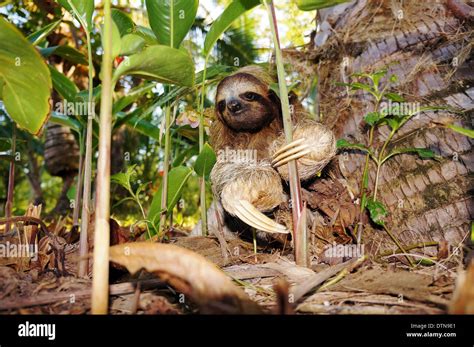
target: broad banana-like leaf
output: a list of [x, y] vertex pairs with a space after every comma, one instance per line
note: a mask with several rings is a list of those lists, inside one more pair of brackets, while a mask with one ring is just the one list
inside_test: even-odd
[[155, 80], [165, 84], [171, 84], [185, 86], [192, 86], [194, 83], [194, 64], [189, 54], [185, 51], [161, 45], [157, 45], [147, 47], [142, 51], [129, 57], [120, 64], [115, 71], [113, 77], [114, 84], [122, 75], [135, 75], [147, 79]]
[[33, 134], [38, 134], [47, 120], [50, 112], [50, 106], [49, 101], [52, 85], [50, 72], [42, 57], [34, 47], [20, 32], [16, 27], [0, 17], [0, 79], [4, 81], [1, 93], [4, 104], [8, 115], [16, 122], [19, 127], [24, 129]]
[[234, 21], [246, 12], [252, 9], [260, 4], [260, 0], [234, 0], [224, 11], [213, 23], [209, 31], [206, 36], [204, 44], [204, 56], [207, 57], [210, 53], [214, 45], [220, 37], [229, 27]]
[[150, 25], [154, 32], [160, 44], [173, 47], [178, 48], [194, 22], [199, 4], [199, 0], [164, 0], [160, 1], [154, 0], [147, 0], [146, 3]]
[[334, 6], [343, 3], [351, 1], [349, 0], [297, 0], [297, 5], [300, 10], [305, 11], [319, 10], [320, 9]]

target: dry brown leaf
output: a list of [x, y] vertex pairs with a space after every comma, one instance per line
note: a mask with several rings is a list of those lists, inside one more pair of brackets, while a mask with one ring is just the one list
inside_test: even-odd
[[261, 308], [254, 302], [238, 287], [220, 269], [200, 255], [191, 251], [174, 245], [145, 242], [126, 243], [110, 247], [110, 260], [127, 268], [132, 274], [142, 269], [154, 273], [184, 294], [190, 297], [192, 301], [200, 307], [202, 313], [253, 314], [263, 313]]
[[448, 311], [452, 314], [474, 314], [474, 285], [473, 287], [474, 279], [474, 261], [471, 262], [466, 270], [459, 273], [456, 282], [456, 286], [451, 303]]

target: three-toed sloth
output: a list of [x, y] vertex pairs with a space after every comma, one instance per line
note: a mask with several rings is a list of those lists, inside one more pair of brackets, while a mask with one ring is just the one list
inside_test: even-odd
[[286, 146], [284, 133], [280, 99], [270, 88], [275, 79], [263, 67], [249, 66], [241, 69], [222, 80], [217, 87], [215, 110], [217, 119], [212, 123], [210, 131], [210, 141], [217, 154], [217, 161], [211, 173], [211, 180], [214, 194], [226, 212], [258, 230], [273, 233], [287, 233], [291, 228], [290, 221], [284, 225], [279, 224], [267, 216], [289, 200], [286, 187], [288, 179], [288, 162], [296, 159], [299, 177], [302, 182], [309, 180], [319, 173], [335, 155], [336, 151], [335, 137], [329, 129], [311, 118], [294, 97], [290, 97], [290, 108], [293, 125], [293, 142]]

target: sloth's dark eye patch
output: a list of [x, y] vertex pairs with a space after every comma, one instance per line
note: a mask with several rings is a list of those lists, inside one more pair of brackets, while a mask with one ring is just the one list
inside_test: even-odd
[[247, 92], [242, 95], [242, 96], [244, 100], [249, 101], [255, 101], [260, 99], [260, 95], [256, 93], [251, 92]]
[[226, 103], [225, 100], [220, 100], [222, 101], [218, 102], [218, 110], [221, 114], [222, 113], [224, 112], [226, 107]]

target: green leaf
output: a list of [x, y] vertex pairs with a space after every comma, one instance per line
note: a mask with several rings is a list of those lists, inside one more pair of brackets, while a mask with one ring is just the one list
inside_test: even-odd
[[141, 97], [148, 93], [154, 88], [156, 84], [152, 82], [141, 84], [127, 92], [124, 96], [118, 99], [113, 105], [113, 109], [112, 113], [115, 114], [121, 111], [126, 107], [137, 100]]
[[141, 120], [139, 116], [134, 116], [128, 119], [127, 119], [126, 123], [132, 127], [134, 129], [142, 134], [159, 141], [161, 140], [160, 131], [159, 127], [146, 120], [142, 119]]
[[426, 148], [402, 148], [400, 149], [396, 149], [392, 150], [390, 154], [385, 157], [382, 161], [382, 163], [383, 163], [391, 157], [392, 157], [399, 154], [409, 153], [413, 153], [417, 154], [420, 158], [425, 159], [427, 159], [436, 158], [436, 157], [435, 153], [431, 150]]
[[150, 25], [154, 32], [160, 44], [176, 48], [178, 48], [194, 22], [199, 4], [199, 0], [168, 0], [164, 1], [146, 0], [146, 4]]
[[370, 79], [373, 81], [373, 85], [377, 87], [377, 88], [379, 87], [380, 79], [386, 75], [387, 71], [388, 70], [385, 69], [377, 71], [370, 75]]
[[66, 192], [67, 197], [70, 201], [75, 199], [76, 193], [76, 186], [74, 185], [72, 186], [68, 189], [67, 194]]
[[[76, 96], [76, 101], [84, 102], [85, 103], [89, 101], [89, 93], [88, 89], [84, 89], [84, 90], [79, 91]], [[94, 102], [98, 102], [100, 100], [101, 96], [101, 85], [99, 85], [93, 88], [93, 98]]]
[[66, 126], [73, 130], [77, 133], [81, 133], [83, 128], [82, 125], [77, 119], [70, 117], [64, 115], [53, 111], [49, 120], [51, 122], [62, 125]]
[[351, 88], [355, 90], [360, 90], [358, 89], [364, 90], [368, 92], [373, 92], [372, 87], [366, 84], [359, 82], [352, 82], [354, 83], [349, 83], [349, 85]]
[[69, 102], [74, 102], [76, 95], [79, 91], [76, 85], [69, 79], [65, 75], [61, 73], [53, 66], [49, 65], [49, 69], [51, 74], [52, 81], [54, 89], [66, 100], [71, 101]]
[[203, 177], [208, 177], [213, 167], [217, 160], [216, 155], [214, 151], [210, 145], [206, 143], [203, 147], [198, 157], [197, 158], [194, 166], [194, 170], [198, 176]]
[[40, 52], [43, 57], [48, 57], [52, 55], [56, 55], [65, 59], [75, 64], [88, 65], [88, 61], [86, 57], [79, 51], [73, 47], [65, 45], [66, 46], [54, 46], [40, 49]]
[[391, 83], [395, 83], [399, 80], [398, 79], [397, 75], [393, 74], [392, 74], [389, 79], [389, 80]]
[[[170, 89], [168, 93], [161, 94], [155, 104], [155, 107], [160, 107], [166, 104], [177, 100], [181, 97], [193, 91], [190, 87], [175, 87]], [[233, 67], [222, 65], [214, 65], [209, 67], [206, 71], [206, 81], [214, 80], [215, 81], [221, 78], [226, 76], [236, 69]], [[196, 73], [195, 78], [196, 84], [201, 84], [204, 76], [203, 70]]]
[[364, 116], [364, 119], [366, 123], [372, 126], [378, 123], [383, 117], [383, 116], [381, 113], [377, 112], [370, 112]]
[[297, 0], [296, 4], [300, 10], [305, 11], [319, 10], [320, 9], [334, 6], [343, 3], [350, 1], [351, 0]]
[[111, 182], [117, 183], [118, 184], [124, 188], [130, 193], [133, 195], [133, 191], [131, 185], [131, 179], [136, 175], [135, 166], [136, 165], [132, 165], [128, 167], [126, 172], [120, 172], [115, 174], [111, 176]]
[[125, 56], [137, 53], [143, 49], [145, 45], [145, 39], [140, 36], [136, 34], [128, 34], [124, 36], [123, 36], [121, 41], [121, 45], [120, 56]]
[[[166, 209], [168, 214], [170, 213], [178, 201], [181, 195], [183, 189], [187, 181], [191, 175], [193, 171], [192, 169], [184, 166], [179, 166], [170, 170], [168, 174], [168, 181], [167, 204]], [[159, 222], [161, 211], [164, 209], [161, 207], [162, 187], [161, 185], [159, 189], [155, 194], [152, 201], [148, 214], [148, 218], [156, 227]]]
[[135, 29], [135, 24], [128, 14], [124, 12], [117, 9], [112, 9], [111, 12], [112, 18], [118, 29], [121, 37], [125, 36], [125, 35], [133, 33]]
[[85, 23], [87, 26], [85, 29], [92, 31], [92, 18], [94, 10], [94, 0], [57, 0], [66, 10], [75, 15], [72, 7], [70, 6], [69, 1], [71, 2], [77, 11], [77, 13]]
[[162, 83], [189, 86], [194, 85], [194, 65], [192, 60], [188, 53], [182, 50], [160, 45], [154, 45], [146, 48], [142, 51], [129, 57], [121, 63], [115, 71], [113, 77], [114, 84], [122, 75], [135, 75], [147, 79], [155, 80]]
[[204, 43], [203, 53], [206, 58], [209, 56], [214, 45], [220, 37], [229, 27], [234, 21], [246, 12], [252, 9], [260, 4], [260, 0], [234, 0], [223, 12], [212, 24], [206, 36]]
[[190, 158], [195, 155], [199, 155], [199, 148], [198, 144], [196, 144], [191, 147], [188, 148], [177, 155], [176, 155], [174, 160], [172, 166], [175, 167], [182, 165]]
[[41, 43], [49, 34], [55, 30], [57, 26], [61, 23], [61, 20], [58, 20], [49, 24], [35, 32], [29, 35], [27, 38], [31, 43], [33, 45], [37, 45]]
[[395, 117], [388, 117], [384, 118], [384, 122], [385, 122], [388, 124], [392, 131], [397, 131], [400, 126], [402, 119], [402, 118], [394, 116]]
[[[114, 59], [120, 54], [121, 50], [121, 44], [122, 44], [119, 30], [116, 24], [112, 20], [112, 58]], [[103, 31], [104, 27], [102, 25], [101, 31], [101, 35], [103, 40]], [[102, 47], [104, 47], [104, 43], [102, 41]]]
[[474, 138], [474, 130], [465, 128], [452, 124], [447, 124], [446, 127], [456, 132], [469, 137], [472, 138]]
[[3, 81], [3, 88], [1, 93], [5, 108], [9, 116], [16, 122], [19, 127], [24, 129], [33, 134], [38, 134], [47, 120], [49, 115], [50, 107], [49, 101], [52, 85], [50, 72], [42, 58], [31, 43], [22, 35], [18, 29], [1, 17], [0, 22], [0, 76]]
[[338, 149], [341, 148], [358, 149], [367, 152], [369, 151], [367, 147], [365, 145], [361, 144], [357, 144], [351, 143], [344, 139], [341, 139], [337, 140], [336, 146]]
[[154, 45], [158, 44], [158, 41], [153, 31], [149, 28], [141, 26], [136, 26], [135, 30], [135, 34], [136, 34], [142, 37], [145, 41], [147, 45]]
[[1, 138], [0, 136], [0, 152], [5, 152], [10, 150], [11, 148], [11, 143], [10, 139], [6, 138]]
[[336, 85], [340, 86], [344, 86], [348, 87], [352, 90], [363, 90], [370, 93], [371, 94], [376, 98], [378, 98], [378, 96], [371, 86], [360, 82], [345, 83], [341, 82], [337, 82]]
[[370, 217], [372, 221], [378, 225], [383, 226], [384, 226], [385, 222], [384, 220], [385, 218], [388, 214], [388, 212], [385, 206], [380, 202], [372, 199], [368, 199], [367, 204], [367, 208], [369, 211]]
[[403, 102], [405, 101], [403, 97], [396, 93], [389, 92], [384, 94], [386, 98], [395, 102]]

